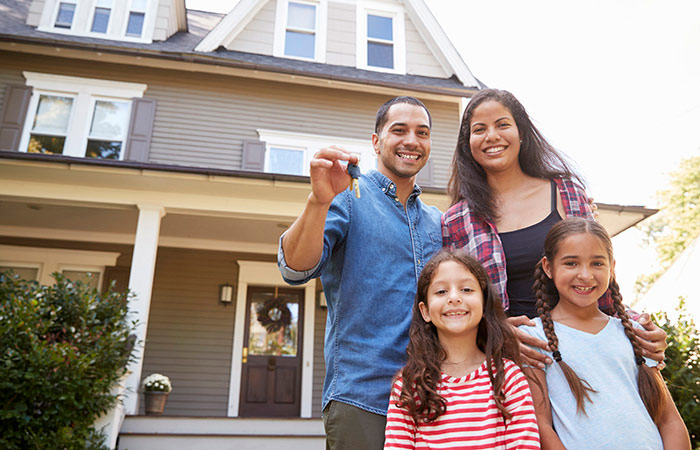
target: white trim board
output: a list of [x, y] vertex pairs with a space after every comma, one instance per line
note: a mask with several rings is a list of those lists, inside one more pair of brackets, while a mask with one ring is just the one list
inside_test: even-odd
[[[239, 260], [239, 275], [237, 283], [237, 294], [234, 329], [231, 364], [231, 376], [229, 390], [228, 409], [227, 413], [228, 417], [238, 417], [239, 413], [242, 363], [242, 343], [244, 339], [247, 293], [247, 285], [258, 285], [288, 287], [282, 278], [276, 263]], [[305, 289], [301, 381], [301, 399], [300, 418], [310, 418], [312, 414], [314, 321], [315, 305], [316, 279], [300, 286]]]

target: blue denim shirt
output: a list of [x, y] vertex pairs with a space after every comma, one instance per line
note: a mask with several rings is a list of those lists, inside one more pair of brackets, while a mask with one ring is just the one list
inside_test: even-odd
[[323, 390], [322, 408], [333, 399], [379, 414], [386, 415], [393, 376], [405, 363], [408, 334], [418, 277], [426, 261], [442, 246], [440, 212], [437, 208], [425, 205], [418, 197], [422, 190], [416, 186], [407, 201], [406, 210], [396, 196], [396, 188], [392, 181], [376, 170], [360, 176], [361, 199], [347, 190], [336, 196], [328, 213], [325, 226], [323, 254], [317, 266], [309, 271], [300, 272], [290, 269], [285, 262], [280, 240], [278, 264], [283, 277], [289, 284], [302, 284], [315, 277], [321, 276], [328, 307], [325, 340], [326, 375]]

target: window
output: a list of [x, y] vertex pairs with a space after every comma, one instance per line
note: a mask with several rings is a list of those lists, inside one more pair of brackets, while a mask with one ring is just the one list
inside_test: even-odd
[[91, 31], [97, 33], [106, 33], [108, 28], [110, 15], [111, 11], [111, 0], [97, 0], [94, 11], [92, 24]]
[[131, 99], [142, 97], [147, 85], [93, 79], [24, 72], [28, 85], [34, 88], [28, 111], [27, 123], [19, 149], [32, 153], [62, 154], [67, 156], [90, 157], [108, 159], [122, 159], [124, 155], [124, 146], [127, 136], [131, 111]]
[[65, 28], [70, 29], [72, 26], [75, 13], [76, 6], [77, 6], [75, 2], [65, 1], [61, 1], [59, 4], [55, 22], [54, 26], [58, 28]]
[[25, 265], [20, 263], [16, 263], [9, 265], [0, 265], [0, 272], [11, 271], [16, 275], [18, 275], [22, 280], [31, 281], [36, 281], [38, 278], [39, 270], [38, 266]]
[[390, 5], [382, 4], [363, 3], [358, 4], [357, 17], [358, 28], [357, 57], [357, 68], [399, 73], [405, 73], [404, 17], [401, 8], [390, 8]]
[[87, 284], [90, 288], [95, 289], [99, 289], [102, 276], [102, 272], [98, 267], [93, 269], [83, 270], [71, 270], [63, 269], [62, 274], [68, 279], [75, 282], [79, 281]]
[[142, 33], [146, 11], [147, 0], [132, 0], [128, 16], [127, 25], [125, 35], [128, 36], [140, 37]]
[[326, 23], [327, 17], [327, 0], [278, 0], [277, 7], [274, 44], [273, 51], [274, 56], [311, 60], [319, 62], [325, 62]]
[[309, 175], [309, 163], [315, 152], [329, 145], [337, 145], [360, 157], [360, 167], [363, 172], [376, 168], [376, 156], [369, 140], [355, 139], [271, 130], [257, 129], [260, 140], [266, 143], [265, 162], [265, 172], [296, 175]]

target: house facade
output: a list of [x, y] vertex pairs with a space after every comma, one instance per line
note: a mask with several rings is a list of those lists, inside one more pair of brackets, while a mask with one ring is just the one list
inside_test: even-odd
[[[323, 346], [326, 313], [320, 281], [293, 288], [283, 283], [276, 266], [278, 238], [301, 211], [309, 193], [308, 162], [316, 150], [335, 143], [359, 155], [364, 172], [376, 166], [370, 142], [377, 106], [395, 95], [413, 95], [423, 100], [433, 115], [431, 159], [419, 176], [423, 200], [444, 210], [448, 202], [445, 191], [464, 100], [483, 86], [469, 71], [422, 0], [240, 0], [228, 15], [186, 10], [183, 0], [0, 0], [0, 266], [48, 284], [56, 271], [103, 289], [111, 282], [134, 293], [129, 309], [138, 323], [137, 357], [121, 387], [124, 404], [101, 420], [113, 447], [144, 448], [324, 448], [320, 409], [324, 371]], [[174, 384], [162, 417], [144, 416], [139, 382], [152, 372], [168, 375]], [[614, 233], [651, 214], [647, 209], [600, 205], [601, 219]], [[286, 315], [281, 329], [263, 325], [281, 311]]]

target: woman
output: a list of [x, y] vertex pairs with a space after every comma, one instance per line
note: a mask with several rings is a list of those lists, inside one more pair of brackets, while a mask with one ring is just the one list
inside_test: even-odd
[[[535, 266], [542, 256], [544, 238], [553, 224], [569, 216], [592, 218], [592, 211], [580, 177], [560, 153], [549, 144], [532, 122], [523, 106], [510, 92], [493, 89], [478, 91], [465, 110], [459, 134], [448, 190], [452, 205], [442, 217], [443, 246], [465, 248], [482, 262], [500, 295], [512, 325], [533, 324], [529, 319], [537, 316], [534, 293], [531, 288]], [[665, 347], [665, 333], [646, 318], [649, 323], [638, 334], [644, 340], [645, 356], [662, 361]], [[544, 356], [522, 345], [523, 355], [528, 363], [544, 368]], [[599, 301], [600, 310], [613, 315], [611, 296], [607, 292]], [[523, 332], [518, 332], [521, 341], [546, 349], [545, 341], [535, 341]], [[638, 319], [645, 324], [643, 316]]]

